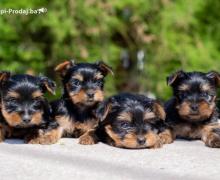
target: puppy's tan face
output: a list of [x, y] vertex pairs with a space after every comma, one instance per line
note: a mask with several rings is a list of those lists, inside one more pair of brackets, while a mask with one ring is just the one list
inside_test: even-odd
[[202, 121], [209, 118], [212, 114], [215, 108], [215, 93], [213, 93], [213, 90], [209, 83], [208, 83], [202, 82], [204, 83], [194, 83], [188, 84], [190, 83], [184, 83], [179, 86], [179, 93], [178, 91], [179, 96], [179, 100], [180, 100], [176, 107], [180, 116], [184, 119], [190, 121]]
[[[163, 113], [162, 116], [164, 116], [164, 112], [161, 106], [157, 105], [161, 108], [161, 112], [157, 110], [156, 114], [155, 111], [149, 110], [151, 109], [144, 110], [144, 108], [137, 108], [133, 107], [133, 109], [128, 108], [128, 109], [124, 111], [118, 112], [115, 119], [113, 119], [111, 123], [105, 126], [105, 130], [106, 132], [113, 141], [115, 146], [119, 147], [128, 148], [149, 148], [156, 147], [159, 142], [158, 131], [158, 124], [161, 118], [162, 117], [158, 113]], [[115, 114], [111, 116], [115, 117]], [[130, 109], [129, 111], [127, 110]]]
[[153, 131], [148, 131], [148, 132], [141, 135], [138, 135], [134, 132], [128, 132], [122, 139], [120, 135], [115, 132], [110, 125], [109, 125], [105, 127], [105, 129], [107, 133], [112, 139], [114, 141], [114, 145], [118, 147], [133, 149], [147, 148], [151, 148], [155, 146], [158, 143], [159, 139], [157, 133], [156, 133]]
[[196, 111], [192, 111], [191, 109], [192, 107], [192, 103], [187, 101], [186, 101], [184, 102], [183, 102], [177, 106], [178, 112], [180, 116], [184, 119], [191, 121], [202, 121], [209, 118], [212, 114], [214, 110], [215, 106], [215, 104], [214, 102], [210, 103], [210, 104], [205, 101], [202, 101], [196, 104], [196, 106], [198, 106]]
[[102, 72], [95, 71], [91, 73], [92, 72], [79, 71], [81, 72], [76, 71], [78, 72], [73, 73], [70, 79], [66, 85], [66, 88], [73, 103], [75, 104], [94, 105], [95, 103], [103, 101], [104, 97], [103, 86], [104, 80], [104, 76], [100, 73]]
[[41, 108], [41, 104], [42, 94], [39, 90], [33, 91], [30, 95], [26, 94], [22, 94], [21, 88], [13, 91], [9, 91], [5, 96], [2, 101], [2, 114], [5, 119], [5, 120], [11, 127], [24, 128], [30, 127], [41, 124], [42, 122], [43, 109]]
[[177, 111], [182, 119], [188, 121], [196, 122], [203, 121], [211, 117], [215, 109], [215, 102], [217, 93], [217, 89], [220, 84], [220, 73], [213, 71], [207, 73], [199, 72], [190, 72], [178, 71], [168, 77], [167, 78], [167, 83], [172, 87], [174, 96], [176, 99], [176, 107]]

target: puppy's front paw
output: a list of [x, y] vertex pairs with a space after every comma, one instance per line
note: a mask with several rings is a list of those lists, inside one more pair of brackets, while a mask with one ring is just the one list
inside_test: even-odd
[[87, 134], [83, 135], [79, 138], [79, 144], [86, 145], [92, 145], [97, 143], [96, 138], [94, 136]]
[[220, 148], [220, 129], [218, 128], [214, 129], [213, 130], [207, 137], [205, 141], [205, 145], [212, 148]]
[[172, 134], [170, 130], [166, 130], [162, 132], [159, 134], [160, 139], [163, 144], [169, 144], [173, 142], [173, 138]]
[[162, 148], [163, 144], [164, 143], [160, 140], [159, 140], [150, 148], [153, 149]]
[[58, 130], [54, 129], [56, 130], [47, 131], [49, 132], [44, 132], [41, 130], [40, 129], [37, 136], [34, 136], [26, 138], [26, 142], [29, 144], [37, 144], [48, 145], [56, 143], [59, 139], [60, 138]]

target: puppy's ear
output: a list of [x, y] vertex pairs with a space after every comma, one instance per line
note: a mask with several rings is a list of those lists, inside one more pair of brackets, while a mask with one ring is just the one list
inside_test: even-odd
[[104, 121], [111, 110], [112, 108], [111, 100], [109, 99], [104, 101], [99, 105], [99, 106], [95, 112], [95, 114], [99, 121], [102, 122]]
[[64, 62], [60, 64], [55, 67], [55, 71], [59, 73], [61, 76], [62, 77], [64, 77], [66, 74], [69, 68], [73, 67], [75, 65], [74, 60], [69, 60], [71, 61], [64, 61]]
[[206, 74], [207, 77], [215, 82], [216, 86], [220, 86], [220, 74], [218, 72], [214, 71], [211, 71]]
[[106, 64], [102, 61], [97, 62], [96, 64], [99, 68], [103, 75], [105, 76], [109, 73], [111, 73], [113, 76], [114, 74], [111, 67]]
[[184, 77], [185, 73], [184, 71], [180, 70], [176, 72], [167, 77], [167, 85], [171, 86], [176, 82], [177, 82], [178, 79], [182, 77]]
[[45, 93], [47, 91], [54, 95], [55, 95], [55, 92], [56, 86], [55, 82], [44, 76], [40, 76], [39, 79], [40, 77], [40, 85], [42, 89], [43, 93]]
[[6, 81], [10, 78], [11, 74], [10, 72], [5, 71], [1, 71], [0, 74], [0, 85], [3, 85], [5, 81]]
[[162, 120], [165, 120], [166, 116], [165, 110], [164, 109], [160, 102], [156, 101], [155, 101], [153, 105], [153, 110], [157, 117], [158, 117]]

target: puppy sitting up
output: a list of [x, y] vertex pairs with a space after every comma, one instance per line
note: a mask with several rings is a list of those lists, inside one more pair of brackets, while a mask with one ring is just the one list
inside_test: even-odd
[[169, 126], [172, 133], [173, 140], [178, 137], [191, 140], [198, 139], [202, 140], [206, 146], [214, 148], [220, 148], [220, 129], [219, 116], [216, 105], [217, 89], [220, 84], [220, 74], [216, 72], [203, 73], [201, 72], [189, 72], [179, 71], [167, 77], [167, 83], [172, 87], [173, 91], [173, 98], [168, 101], [165, 106], [166, 111], [167, 115], [166, 121]]
[[56, 126], [56, 124], [51, 122], [51, 110], [49, 104], [43, 94], [47, 91], [54, 93], [55, 89], [55, 83], [46, 77], [43, 76], [37, 77], [29, 75], [12, 75], [8, 72], [0, 72], [1, 100], [1, 106], [0, 129], [0, 141], [2, 141], [6, 138], [24, 138], [25, 142], [29, 143], [36, 138], [40, 132], [45, 130]]

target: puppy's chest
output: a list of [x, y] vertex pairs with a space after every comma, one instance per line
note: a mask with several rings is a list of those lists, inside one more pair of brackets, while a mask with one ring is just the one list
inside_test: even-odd
[[57, 116], [56, 119], [59, 124], [63, 130], [64, 130], [66, 134], [70, 134], [72, 137], [72, 135], [77, 137], [82, 134], [90, 130], [95, 128], [98, 124], [98, 120], [96, 118], [92, 117], [87, 117], [82, 120], [83, 119], [76, 119], [76, 117], [71, 116], [67, 115], [63, 115], [61, 116]]

